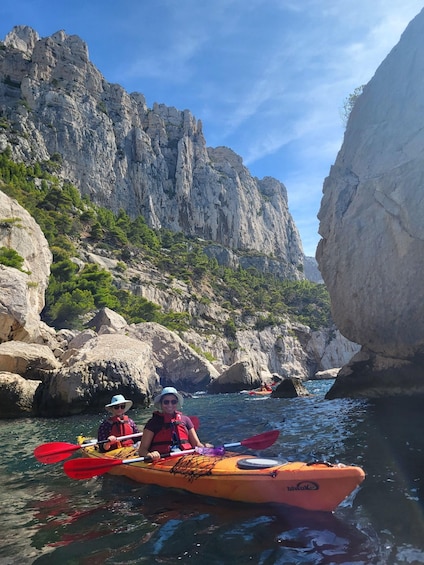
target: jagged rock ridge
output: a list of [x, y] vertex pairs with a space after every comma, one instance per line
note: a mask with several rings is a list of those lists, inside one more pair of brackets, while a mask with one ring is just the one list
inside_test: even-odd
[[278, 275], [294, 279], [303, 279], [303, 254], [299, 234], [288, 209], [287, 194], [284, 185], [270, 176], [261, 180], [252, 177], [239, 156], [227, 147], [207, 148], [200, 123], [188, 110], [181, 111], [158, 103], [148, 109], [141, 93], [127, 93], [120, 85], [108, 83], [98, 70], [90, 61], [86, 44], [78, 36], [68, 36], [62, 31], [41, 39], [36, 32], [27, 26], [16, 26], [6, 37], [0, 55], [0, 110], [3, 127], [0, 134], [0, 151], [10, 145], [14, 158], [28, 162], [61, 156], [59, 175], [73, 183], [96, 203], [116, 211], [123, 209], [132, 217], [141, 213], [152, 228], [163, 227], [216, 242], [232, 250], [253, 250], [259, 258], [258, 266], [265, 269], [269, 266], [263, 255], [273, 257], [270, 267]]

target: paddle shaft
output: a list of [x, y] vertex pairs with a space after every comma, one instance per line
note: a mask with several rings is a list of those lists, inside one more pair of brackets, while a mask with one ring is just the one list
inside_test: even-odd
[[[152, 458], [146, 456], [142, 457], [120, 460], [116, 459], [98, 458], [85, 458], [66, 461], [64, 465], [64, 471], [70, 478], [77, 479], [87, 479], [104, 474], [111, 470], [117, 466], [147, 461], [152, 462]], [[189, 454], [194, 452], [196, 450], [192, 449], [191, 450], [179, 451], [168, 453], [161, 456], [162, 458]]]
[[[197, 448], [193, 448], [188, 450], [174, 451], [164, 454], [161, 455], [161, 458], [173, 457], [178, 456], [195, 453]], [[145, 461], [152, 462], [152, 461], [151, 457], [147, 456], [143, 456], [145, 457], [133, 458], [132, 458], [121, 460], [121, 464], [128, 464]]]
[[[215, 455], [222, 455], [225, 450], [226, 449], [243, 445], [247, 446], [251, 443], [260, 443], [264, 444], [271, 440], [271, 433], [273, 438], [272, 444], [278, 436], [278, 432], [275, 436], [275, 432], [267, 432], [258, 436], [237, 442], [224, 444], [220, 446], [208, 448], [209, 447], [196, 447], [188, 450], [174, 451], [161, 455], [162, 458], [178, 456], [195, 453], [214, 456]], [[120, 460], [122, 464], [128, 464], [145, 461], [151, 461], [151, 457], [145, 456], [146, 457], [133, 458]], [[269, 436], [269, 440], [264, 438]]]
[[[117, 436], [116, 441], [121, 441], [132, 438], [137, 437], [141, 437], [143, 434], [143, 432], [139, 432], [137, 433], [131, 434], [123, 436], [118, 437]], [[94, 442], [88, 442], [80, 445], [79, 447], [84, 447], [92, 445], [108, 443], [110, 439], [105, 439], [107, 440], [100, 440], [102, 441], [94, 440], [92, 441]]]
[[227, 449], [229, 448], [241, 446], [242, 444], [242, 442], [236, 442], [232, 443], [224, 444], [224, 446], [223, 447]]
[[[43, 463], [55, 463], [64, 460], [76, 451], [85, 447], [94, 446], [103, 443], [107, 443], [108, 440], [96, 441], [98, 440], [92, 440], [83, 444], [74, 444], [63, 442], [54, 442], [43, 444], [34, 449], [34, 455], [36, 459]], [[116, 441], [119, 441], [142, 436], [142, 432], [118, 437]]]

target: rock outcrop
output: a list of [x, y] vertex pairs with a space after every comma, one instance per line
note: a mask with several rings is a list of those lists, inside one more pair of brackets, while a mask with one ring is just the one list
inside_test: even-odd
[[304, 259], [304, 270], [306, 279], [312, 282], [319, 283], [319, 284], [323, 283], [323, 279], [318, 267], [317, 261], [316, 261], [315, 257], [311, 257], [305, 256]]
[[303, 384], [300, 378], [293, 377], [291, 378], [286, 378], [282, 380], [271, 394], [271, 398], [288, 398], [307, 397], [311, 395]]
[[175, 333], [156, 323], [143, 323], [130, 326], [126, 331], [130, 336], [149, 344], [152, 349], [155, 367], [163, 386], [174, 386], [185, 391], [192, 392], [206, 388], [210, 381], [218, 377], [219, 373], [205, 358], [197, 353]]
[[[424, 166], [424, 132], [422, 125], [424, 58], [424, 10], [408, 26], [397, 45], [382, 63], [356, 103], [349, 119], [342, 147], [324, 185], [324, 192], [319, 215], [321, 240], [316, 253], [320, 270], [330, 293], [334, 321], [344, 336], [362, 346], [362, 350], [339, 375], [330, 395], [349, 396], [380, 396], [384, 394], [424, 394], [424, 376], [421, 369], [424, 352], [424, 296], [423, 271], [420, 260], [424, 253]], [[395, 388], [388, 377], [390, 371], [398, 375]]]
[[45, 293], [48, 283], [52, 258], [48, 243], [41, 229], [27, 211], [15, 201], [0, 191], [0, 247], [4, 247], [15, 251], [22, 261], [21, 270], [0, 264], [0, 341], [15, 340], [44, 343], [39, 315], [45, 303]]
[[239, 392], [246, 389], [253, 389], [261, 385], [262, 381], [261, 376], [256, 368], [251, 361], [246, 359], [246, 360], [237, 362], [232, 365], [219, 376], [216, 380], [212, 381], [208, 388], [208, 392], [212, 394], [221, 393], [230, 393]]
[[48, 346], [32, 343], [31, 344], [18, 341], [9, 341], [0, 344], [0, 371], [6, 372], [15, 373], [30, 379], [39, 380], [42, 373], [60, 368], [60, 364]]
[[[0, 338], [0, 370], [3, 376], [3, 391], [11, 403], [4, 417], [30, 415], [55, 416], [93, 411], [102, 407], [113, 391], [122, 390], [131, 395], [136, 405], [147, 405], [158, 387], [171, 384], [188, 393], [206, 389], [215, 381], [214, 392], [222, 392], [227, 385], [217, 377], [229, 369], [235, 374], [237, 367], [248, 367], [249, 378], [243, 377], [242, 388], [253, 388], [273, 379], [274, 374], [309, 379], [332, 360], [339, 366], [341, 352], [349, 350], [337, 337], [337, 331], [311, 332], [307, 326], [288, 322], [259, 331], [253, 329], [254, 316], [249, 329], [239, 330], [230, 340], [221, 335], [191, 330], [178, 335], [157, 324], [151, 323], [128, 325], [123, 317], [106, 308], [87, 320], [87, 329], [80, 331], [64, 329], [57, 332], [40, 320], [40, 310], [44, 304], [44, 293], [37, 294], [48, 285], [51, 255], [42, 232], [28, 213], [1, 192], [0, 220], [3, 246], [18, 250], [25, 271], [0, 265], [0, 285], [1, 291], [0, 328], [6, 328]], [[194, 309], [187, 284], [176, 280], [173, 285], [180, 293], [164, 288], [151, 296], [165, 308], [171, 303], [177, 312]], [[134, 368], [128, 362], [134, 352], [120, 356], [114, 347], [124, 336], [131, 341], [134, 351], [147, 346], [146, 364]], [[205, 310], [194, 312], [215, 320], [221, 327], [227, 318], [223, 307], [214, 301], [212, 296], [198, 307]], [[133, 271], [131, 278], [152, 280], [153, 272], [146, 272], [146, 265], [140, 265], [140, 271]], [[102, 268], [109, 268], [115, 260], [89, 253], [91, 259], [101, 261]], [[95, 346], [98, 356], [96, 361], [85, 354]], [[34, 401], [28, 402], [28, 395], [34, 394], [34, 386], [28, 380], [38, 383]], [[138, 376], [136, 386], [129, 385], [132, 371]], [[110, 347], [104, 347], [99, 339], [110, 337]]]
[[14, 373], [0, 371], [0, 414], [2, 419], [10, 419], [22, 417], [26, 417], [33, 414], [34, 397], [37, 389], [41, 381], [28, 380], [18, 374]]
[[89, 59], [87, 44], [77, 36], [69, 36], [62, 31], [41, 39], [33, 29], [18, 25], [6, 37], [0, 55], [0, 110], [4, 126], [0, 131], [0, 151], [9, 146], [14, 158], [26, 162], [53, 160], [58, 175], [71, 182], [96, 203], [117, 213], [122, 208], [131, 218], [141, 214], [152, 228], [165, 228], [216, 242], [232, 250], [250, 251], [245, 262], [268, 269], [285, 278], [304, 279], [302, 247], [298, 231], [288, 210], [287, 193], [283, 184], [271, 177], [253, 178], [239, 156], [227, 147], [207, 148], [200, 121], [187, 110], [181, 111], [158, 103], [149, 109], [142, 94], [128, 93], [118, 84], [109, 84]]
[[[188, 110], [182, 111], [156, 104], [149, 110], [141, 94], [128, 94], [118, 85], [109, 84], [89, 60], [87, 46], [80, 38], [60, 32], [43, 39], [31, 28], [20, 26], [9, 33], [0, 49], [0, 152], [6, 151], [17, 161], [32, 163], [39, 161], [63, 180], [70, 181], [94, 202], [116, 212], [122, 208], [132, 217], [142, 214], [152, 228], [162, 227], [207, 240], [206, 253], [225, 266], [259, 269], [289, 279], [303, 279], [303, 256], [298, 232], [289, 213], [285, 187], [274, 178], [253, 179], [240, 157], [228, 148], [207, 148], [201, 125]], [[129, 265], [125, 289], [158, 304], [165, 311], [186, 312], [198, 318], [199, 325], [180, 335], [154, 323], [128, 325], [121, 315], [106, 309], [93, 314], [84, 331], [64, 329], [57, 332], [40, 321], [52, 258], [45, 237], [30, 215], [14, 201], [0, 192], [0, 247], [15, 250], [22, 267], [0, 265], [0, 385], [0, 397], [9, 400], [8, 410], [0, 411], [0, 418], [26, 415], [61, 416], [101, 410], [112, 394], [119, 392], [132, 398], [136, 406], [147, 406], [160, 386], [172, 385], [189, 393], [201, 390], [223, 392], [229, 381], [238, 381], [237, 387], [254, 388], [276, 376], [307, 379], [333, 362], [338, 366], [352, 350], [329, 332], [312, 332], [308, 327], [279, 319], [279, 325], [255, 331], [255, 313], [241, 321], [243, 329], [227, 336], [224, 330], [230, 311], [215, 299], [213, 288], [200, 288], [201, 301], [184, 280], [172, 280], [148, 264]], [[94, 263], [107, 270], [117, 271], [117, 256], [80, 240], [76, 263]]]
[[119, 393], [133, 400], [136, 405], [146, 406], [150, 402], [153, 391], [159, 388], [159, 379], [155, 369], [149, 345], [138, 340], [120, 334], [106, 334], [87, 341], [67, 362], [62, 368], [47, 375], [37, 389], [34, 402], [34, 411], [36, 415], [48, 417], [61, 416], [101, 410], [107, 401], [115, 394]]

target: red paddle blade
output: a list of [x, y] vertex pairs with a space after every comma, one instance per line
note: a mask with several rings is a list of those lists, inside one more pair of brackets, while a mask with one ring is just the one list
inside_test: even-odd
[[117, 459], [97, 458], [78, 458], [80, 459], [75, 459], [65, 462], [63, 467], [66, 474], [73, 479], [87, 479], [106, 473], [114, 467], [122, 464], [122, 460]]
[[192, 422], [195, 429], [195, 430], [199, 430], [198, 429], [200, 425], [200, 421], [198, 417], [196, 416], [189, 416]]
[[81, 446], [74, 444], [63, 442], [51, 442], [39, 446], [35, 448], [33, 453], [37, 460], [43, 463], [55, 463], [63, 460], [70, 456], [74, 451], [78, 450]]
[[243, 440], [239, 443], [243, 446], [258, 450], [265, 449], [271, 446], [277, 439], [279, 435], [279, 430], [273, 430], [268, 432], [266, 432]]

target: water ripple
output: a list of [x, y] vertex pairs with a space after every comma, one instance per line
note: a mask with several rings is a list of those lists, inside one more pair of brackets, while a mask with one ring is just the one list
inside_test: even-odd
[[[278, 440], [260, 455], [306, 461], [316, 458], [363, 465], [368, 477], [360, 488], [343, 502], [334, 514], [311, 513], [277, 507], [244, 504], [200, 497], [176, 490], [136, 484], [122, 477], [106, 475], [86, 481], [72, 481], [63, 473], [61, 464], [44, 466], [33, 458], [32, 452], [37, 445], [50, 441], [75, 441], [77, 434], [94, 435], [103, 415], [47, 420], [24, 419], [18, 424], [0, 420], [0, 439], [3, 445], [0, 469], [0, 503], [3, 539], [0, 549], [0, 565], [58, 564], [65, 565], [171, 564], [212, 565], [240, 564], [281, 565], [297, 564], [416, 565], [424, 562], [423, 475], [424, 464], [423, 415], [421, 404], [379, 403], [345, 399], [325, 400], [324, 395], [331, 382], [306, 383], [313, 396], [296, 399], [257, 398], [240, 394], [202, 396], [186, 400], [185, 412], [200, 417], [199, 437], [216, 445], [238, 441], [272, 429], [281, 431]], [[142, 426], [150, 414], [145, 410], [133, 410], [131, 416]]]

